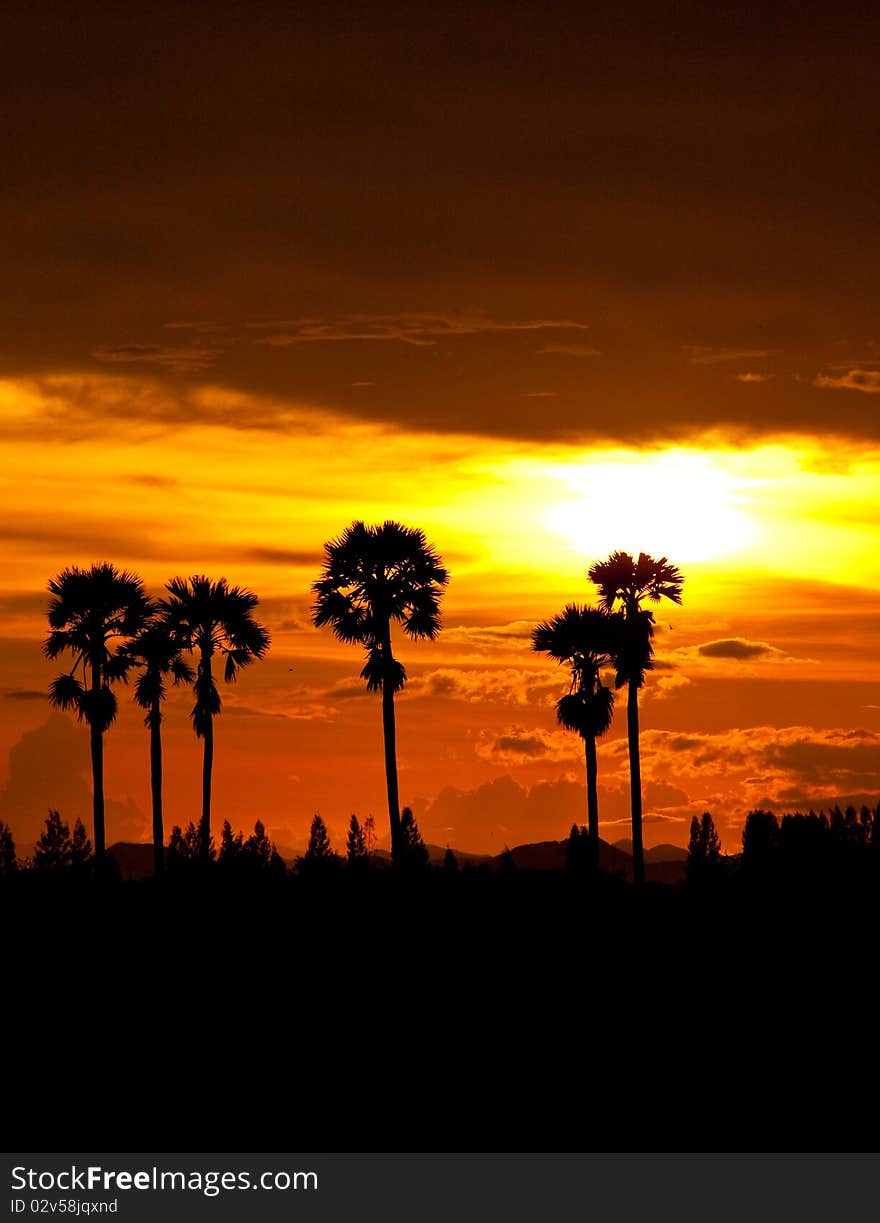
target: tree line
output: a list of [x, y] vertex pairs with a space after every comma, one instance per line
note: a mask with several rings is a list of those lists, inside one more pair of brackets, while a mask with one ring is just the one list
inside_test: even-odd
[[[255, 615], [259, 600], [251, 590], [203, 575], [171, 578], [158, 598], [149, 594], [140, 576], [104, 561], [86, 568], [68, 567], [51, 579], [45, 657], [54, 660], [68, 654], [73, 664], [50, 683], [49, 702], [72, 712], [89, 727], [92, 771], [94, 854], [100, 868], [106, 853], [104, 798], [104, 737], [116, 718], [118, 707], [114, 686], [136, 675], [132, 691], [148, 728], [155, 874], [163, 874], [166, 856], [162, 780], [162, 708], [170, 687], [189, 685], [193, 691], [192, 728], [202, 744], [201, 811], [185, 852], [209, 862], [213, 853], [211, 813], [215, 718], [223, 711], [218, 675], [233, 683], [242, 669], [266, 657], [271, 636]], [[597, 870], [599, 832], [596, 743], [610, 728], [614, 710], [614, 689], [626, 688], [634, 879], [644, 881], [638, 695], [653, 665], [654, 605], [665, 599], [681, 604], [683, 576], [667, 559], [616, 551], [586, 572], [599, 593], [596, 606], [573, 603], [535, 627], [531, 646], [568, 669], [568, 691], [556, 702], [559, 723], [584, 741], [589, 862]], [[381, 694], [385, 774], [392, 861], [412, 856], [412, 832], [403, 825], [397, 773], [395, 697], [405, 685], [408, 673], [395, 652], [392, 629], [413, 640], [435, 640], [441, 628], [440, 602], [450, 574], [422, 531], [390, 520], [374, 527], [357, 520], [324, 546], [323, 570], [313, 585], [312, 623], [329, 627], [339, 642], [360, 645], [366, 654], [360, 674], [368, 690]], [[180, 850], [185, 835], [178, 830], [169, 854]]]

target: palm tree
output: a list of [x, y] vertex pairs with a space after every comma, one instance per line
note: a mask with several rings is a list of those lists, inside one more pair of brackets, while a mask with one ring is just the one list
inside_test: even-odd
[[162, 795], [162, 742], [161, 738], [162, 704], [166, 695], [166, 684], [169, 677], [175, 686], [184, 683], [192, 683], [195, 677], [192, 669], [183, 657], [183, 645], [157, 606], [149, 621], [126, 648], [125, 653], [140, 670], [134, 689], [134, 697], [137, 704], [146, 711], [144, 722], [150, 731], [150, 754], [154, 869], [156, 877], [162, 876], [164, 866], [164, 837]]
[[362, 644], [368, 654], [361, 675], [370, 691], [382, 691], [386, 783], [393, 857], [400, 862], [403, 852], [398, 787], [394, 695], [405, 685], [406, 671], [392, 653], [391, 624], [396, 621], [410, 638], [434, 640], [440, 629], [439, 599], [450, 577], [422, 531], [390, 520], [375, 528], [356, 520], [338, 539], [326, 543], [323, 576], [312, 585], [317, 598], [312, 615], [316, 626], [329, 625], [339, 641]]
[[602, 605], [610, 610], [618, 603], [622, 612], [622, 631], [614, 660], [617, 674], [617, 688], [627, 685], [627, 719], [633, 843], [633, 870], [635, 883], [640, 886], [644, 880], [644, 856], [642, 826], [642, 803], [639, 740], [638, 692], [644, 683], [647, 670], [653, 668], [654, 615], [650, 609], [643, 606], [645, 600], [658, 603], [665, 597], [678, 605], [682, 602], [683, 574], [664, 557], [656, 559], [642, 552], [636, 560], [627, 552], [615, 551], [604, 561], [592, 564], [587, 575], [599, 588]]
[[596, 740], [606, 733], [613, 721], [614, 693], [601, 682], [601, 668], [610, 664], [616, 652], [619, 633], [619, 616], [600, 608], [568, 604], [561, 613], [539, 623], [532, 633], [532, 649], [547, 654], [561, 664], [567, 664], [570, 671], [570, 691], [557, 702], [557, 719], [562, 726], [579, 734], [584, 741], [586, 771], [590, 869], [595, 873], [598, 868], [599, 854], [599, 830]]
[[49, 699], [54, 706], [66, 710], [71, 709], [90, 726], [95, 851], [96, 865], [102, 866], [105, 850], [103, 735], [116, 719], [117, 701], [110, 685], [124, 678], [132, 662], [121, 647], [141, 629], [149, 610], [149, 601], [141, 579], [131, 571], [121, 571], [111, 563], [99, 563], [87, 569], [68, 567], [49, 582], [50, 601], [47, 613], [50, 630], [43, 647], [46, 658], [55, 659], [67, 650], [74, 656], [71, 672], [60, 675], [50, 684]]
[[215, 581], [203, 575], [195, 575], [187, 579], [175, 577], [165, 586], [170, 596], [162, 605], [170, 627], [184, 648], [194, 651], [198, 657], [196, 675], [193, 685], [195, 702], [191, 715], [196, 736], [203, 739], [202, 810], [199, 832], [201, 857], [206, 861], [210, 854], [210, 815], [214, 744], [213, 721], [222, 709], [222, 701], [213, 675], [212, 662], [216, 653], [225, 658], [224, 680], [234, 682], [240, 669], [265, 656], [269, 646], [269, 632], [255, 620], [252, 613], [258, 604], [258, 597], [247, 589], [229, 585], [225, 576]]

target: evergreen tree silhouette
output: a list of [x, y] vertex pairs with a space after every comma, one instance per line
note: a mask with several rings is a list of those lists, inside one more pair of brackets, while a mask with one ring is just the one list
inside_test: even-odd
[[423, 841], [416, 821], [410, 808], [405, 806], [401, 814], [400, 843], [401, 847], [399, 857], [399, 861], [406, 867], [418, 869], [426, 867], [429, 861], [429, 852]]
[[283, 861], [274, 844], [268, 837], [262, 822], [258, 819], [255, 823], [253, 834], [246, 839], [242, 846], [242, 852], [249, 868], [257, 872], [263, 872], [284, 873], [285, 869]]
[[686, 872], [689, 882], [701, 885], [710, 881], [717, 875], [720, 866], [721, 844], [711, 814], [706, 811], [699, 820], [695, 815], [691, 821]]
[[190, 821], [184, 831], [176, 824], [172, 829], [169, 840], [167, 865], [169, 870], [193, 866], [197, 864], [203, 866], [217, 857], [213, 839], [209, 837], [206, 850], [202, 837], [202, 826]]
[[633, 863], [634, 881], [638, 887], [644, 882], [644, 860], [638, 702], [638, 690], [644, 685], [647, 671], [653, 667], [654, 614], [643, 605], [645, 601], [658, 602], [665, 598], [677, 604], [681, 603], [684, 578], [677, 567], [663, 557], [656, 559], [642, 552], [636, 560], [627, 552], [615, 551], [604, 561], [593, 564], [588, 571], [589, 579], [598, 586], [602, 604], [609, 612], [619, 603], [622, 613], [622, 625], [615, 651], [616, 687], [627, 686], [627, 718], [633, 846]]
[[0, 820], [0, 877], [9, 876], [16, 872], [17, 867], [16, 848], [10, 827], [4, 822]]
[[329, 625], [339, 641], [364, 646], [367, 659], [361, 673], [369, 691], [382, 692], [384, 750], [392, 855], [396, 859], [402, 851], [396, 748], [394, 695], [406, 684], [406, 670], [392, 653], [391, 622], [395, 622], [413, 639], [435, 639], [440, 629], [439, 600], [449, 576], [435, 550], [428, 544], [423, 532], [390, 520], [374, 528], [356, 520], [338, 539], [325, 543], [324, 571], [312, 587], [317, 597], [312, 616], [316, 626]]
[[118, 703], [110, 685], [125, 678], [132, 661], [121, 648], [142, 628], [149, 610], [149, 601], [140, 577], [106, 562], [85, 569], [69, 566], [49, 582], [50, 601], [47, 613], [49, 632], [43, 647], [46, 658], [55, 659], [68, 651], [73, 657], [72, 671], [58, 676], [49, 687], [49, 700], [56, 708], [74, 711], [90, 728], [95, 854], [99, 868], [104, 864], [105, 848], [103, 736], [115, 720]]
[[229, 820], [224, 820], [221, 833], [221, 838], [218, 861], [226, 865], [232, 864], [241, 856], [243, 849], [243, 835], [240, 830], [237, 835], [233, 835], [233, 831]]
[[748, 814], [743, 830], [742, 851], [742, 869], [754, 878], [765, 878], [775, 864], [779, 847], [780, 833], [779, 823], [774, 813], [757, 808]]
[[302, 873], [323, 872], [337, 863], [337, 856], [332, 849], [328, 831], [324, 821], [320, 815], [316, 813], [311, 823], [308, 843], [305, 855], [297, 860], [297, 867]]
[[195, 677], [192, 669], [183, 657], [183, 645], [160, 608], [154, 607], [147, 623], [125, 649], [125, 653], [140, 670], [134, 689], [135, 702], [146, 711], [144, 722], [150, 732], [150, 763], [153, 843], [154, 849], [154, 873], [158, 878], [164, 871], [164, 834], [162, 788], [162, 740], [161, 735], [162, 705], [166, 696], [168, 679], [175, 685], [192, 683]]
[[207, 861], [211, 842], [210, 816], [214, 745], [214, 718], [221, 713], [222, 703], [213, 672], [213, 660], [218, 656], [224, 659], [224, 680], [233, 683], [242, 668], [264, 657], [269, 647], [269, 633], [254, 618], [253, 613], [258, 604], [258, 597], [246, 589], [230, 585], [224, 576], [215, 581], [203, 575], [195, 575], [187, 579], [175, 577], [166, 586], [169, 596], [163, 605], [168, 624], [176, 639], [185, 648], [193, 651], [197, 657], [196, 677], [193, 686], [195, 702], [191, 715], [194, 731], [203, 741], [201, 836], [200, 843], [203, 856]]
[[75, 822], [73, 834], [56, 809], [50, 809], [45, 828], [36, 844], [33, 861], [34, 869], [42, 873], [56, 873], [64, 871], [75, 871], [83, 874], [92, 860], [92, 848], [84, 826], [78, 818]]
[[347, 859], [350, 865], [361, 865], [368, 860], [368, 854], [365, 836], [356, 815], [352, 814], [350, 818], [349, 830], [346, 843]]
[[91, 843], [87, 836], [86, 830], [81, 820], [77, 818], [75, 821], [70, 846], [70, 861], [72, 868], [82, 871], [89, 866], [92, 856], [92, 848]]
[[375, 824], [375, 820], [373, 815], [369, 814], [365, 820], [363, 828], [364, 838], [367, 856], [371, 857], [376, 843]]
[[617, 651], [621, 629], [621, 617], [606, 610], [568, 604], [560, 614], [538, 624], [532, 633], [532, 648], [548, 655], [570, 669], [569, 691], [557, 703], [557, 719], [562, 726], [579, 734], [584, 741], [587, 788], [588, 827], [587, 862], [594, 873], [599, 867], [599, 827], [596, 740], [604, 735], [610, 727], [613, 716], [614, 699], [612, 691], [601, 683], [601, 668], [609, 664]]
[[449, 872], [458, 872], [459, 868], [459, 864], [456, 856], [453, 850], [447, 846], [444, 856], [443, 863], [443, 870]]

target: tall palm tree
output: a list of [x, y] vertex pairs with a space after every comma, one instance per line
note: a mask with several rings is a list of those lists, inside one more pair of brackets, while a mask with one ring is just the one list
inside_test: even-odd
[[166, 586], [169, 596], [163, 605], [168, 623], [184, 648], [194, 651], [197, 655], [196, 676], [193, 685], [195, 700], [191, 715], [196, 736], [203, 740], [202, 809], [199, 832], [201, 856], [207, 860], [210, 852], [210, 815], [214, 746], [214, 717], [222, 711], [222, 702], [213, 673], [213, 659], [218, 653], [225, 659], [224, 680], [234, 682], [240, 669], [265, 656], [269, 646], [269, 632], [253, 618], [253, 612], [258, 604], [258, 597], [247, 589], [230, 585], [224, 576], [215, 581], [203, 575], [195, 575], [187, 579], [175, 577]]
[[596, 740], [606, 733], [613, 721], [614, 693], [601, 682], [601, 668], [610, 664], [617, 651], [620, 617], [603, 609], [568, 603], [562, 612], [538, 624], [532, 633], [532, 649], [547, 654], [561, 664], [567, 664], [570, 671], [570, 689], [557, 703], [557, 719], [562, 726], [579, 734], [584, 741], [586, 773], [590, 869], [595, 873], [598, 868], [599, 852], [599, 830]]
[[593, 564], [588, 571], [589, 578], [598, 586], [602, 605], [609, 610], [618, 604], [622, 613], [622, 630], [614, 661], [617, 674], [617, 688], [627, 685], [627, 718], [633, 845], [633, 871], [635, 884], [640, 885], [644, 882], [644, 861], [639, 736], [638, 691], [644, 684], [647, 671], [653, 667], [654, 614], [643, 602], [660, 602], [664, 597], [679, 605], [682, 601], [683, 574], [664, 557], [656, 559], [642, 552], [635, 561], [630, 553], [615, 551], [604, 561]]
[[339, 641], [361, 644], [368, 654], [361, 675], [370, 691], [382, 691], [386, 783], [393, 857], [400, 861], [403, 850], [398, 787], [394, 696], [406, 682], [405, 667], [392, 655], [391, 622], [397, 622], [411, 639], [435, 639], [440, 629], [439, 599], [450, 577], [422, 531], [390, 520], [379, 526], [368, 526], [357, 520], [337, 539], [326, 543], [323, 576], [312, 585], [317, 598], [312, 615], [316, 626], [329, 625]]
[[137, 704], [146, 711], [144, 722], [150, 731], [150, 755], [154, 870], [156, 877], [162, 876], [164, 868], [164, 838], [162, 792], [162, 741], [161, 737], [162, 705], [165, 698], [169, 678], [175, 686], [183, 683], [192, 683], [195, 677], [193, 670], [183, 657], [183, 646], [167, 619], [157, 607], [144, 627], [125, 649], [126, 654], [140, 670], [134, 689], [134, 697]]
[[149, 610], [149, 600], [140, 577], [129, 571], [121, 571], [111, 563], [100, 563], [85, 569], [74, 566], [66, 568], [49, 582], [50, 601], [47, 613], [50, 630], [43, 647], [46, 658], [53, 659], [68, 651], [74, 656], [71, 671], [58, 676], [49, 687], [49, 700], [55, 707], [74, 710], [79, 720], [87, 722], [90, 727], [95, 855], [97, 866], [103, 865], [105, 845], [103, 736], [116, 717], [118, 703], [110, 685], [125, 678], [132, 661], [121, 648], [141, 629]]

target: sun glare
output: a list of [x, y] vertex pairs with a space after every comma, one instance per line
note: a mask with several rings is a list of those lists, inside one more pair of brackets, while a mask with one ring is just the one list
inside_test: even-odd
[[545, 524], [576, 550], [587, 555], [602, 555], [616, 548], [667, 555], [679, 562], [716, 560], [753, 546], [761, 530], [746, 509], [745, 481], [726, 470], [710, 453], [670, 451], [661, 454], [587, 458], [577, 464], [555, 467], [553, 473], [572, 495], [552, 505], [544, 515]]

